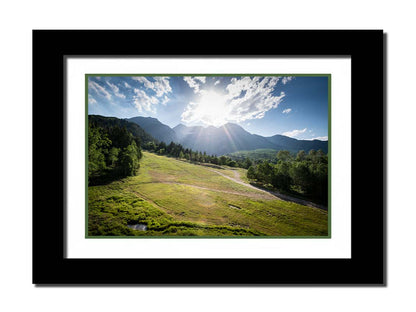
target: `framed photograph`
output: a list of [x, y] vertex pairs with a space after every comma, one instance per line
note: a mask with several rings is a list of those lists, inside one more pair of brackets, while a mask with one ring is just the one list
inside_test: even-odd
[[[385, 244], [384, 191], [383, 34], [382, 30], [328, 31], [226, 30], [150, 31], [34, 30], [33, 36], [33, 284], [236, 285], [385, 285]], [[372, 160], [364, 162], [362, 156], [365, 151], [372, 151]], [[44, 177], [53, 182], [45, 188]], [[371, 136], [365, 135], [372, 128]]]

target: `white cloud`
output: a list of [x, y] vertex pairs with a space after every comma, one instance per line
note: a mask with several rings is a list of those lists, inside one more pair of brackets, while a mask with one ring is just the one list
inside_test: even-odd
[[152, 89], [153, 87], [153, 83], [146, 78], [144, 77], [132, 77], [132, 79], [139, 82], [140, 83], [144, 84], [145, 87], [149, 89]]
[[238, 122], [250, 119], [259, 119], [263, 118], [266, 112], [277, 107], [285, 96], [285, 92], [280, 92], [279, 96], [274, 94], [274, 88], [279, 80], [279, 77], [265, 77], [262, 79], [259, 77], [249, 78], [251, 77], [245, 77], [240, 79], [232, 78], [230, 84], [225, 88], [228, 92], [227, 96], [229, 100], [228, 104], [231, 108], [229, 117]]
[[135, 88], [134, 91], [135, 95], [133, 97], [133, 102], [136, 107], [140, 113], [141, 112], [146, 111], [155, 113], [156, 112], [156, 108], [155, 107], [159, 102], [157, 98], [153, 96], [149, 96], [145, 91]]
[[231, 79], [231, 83], [227, 85], [226, 89], [230, 98], [239, 97], [243, 91], [247, 91], [250, 87], [255, 85], [261, 79], [258, 77], [254, 77], [253, 79], [249, 77], [244, 77], [240, 79], [234, 78]]
[[168, 96], [165, 95], [161, 102], [162, 105], [166, 105], [169, 100], [170, 100]]
[[186, 76], [183, 78], [186, 83], [187, 81], [188, 86], [193, 89], [194, 93], [200, 93], [200, 85], [197, 81], [196, 77], [194, 78], [187, 76]]
[[319, 136], [321, 137], [316, 137], [309, 140], [315, 140], [328, 141], [328, 136]]
[[[153, 81], [151, 81], [145, 77], [131, 77], [133, 80], [143, 84], [144, 87], [153, 91], [155, 95], [149, 95], [146, 91], [136, 88], [134, 90], [133, 102], [139, 112], [145, 111], [155, 113], [156, 111], [156, 105], [161, 104], [165, 106], [170, 99], [167, 94], [173, 92], [169, 82], [169, 77], [153, 77]], [[125, 84], [126, 87], [131, 85]]]
[[127, 88], [133, 88], [126, 82], [124, 82], [124, 86]]
[[93, 81], [89, 81], [88, 84], [88, 86], [90, 89], [95, 91], [97, 95], [99, 95], [105, 97], [109, 100], [110, 100], [112, 96], [111, 95], [104, 87]]
[[285, 96], [285, 92], [276, 93], [274, 89], [280, 78], [278, 77], [250, 77], [232, 78], [230, 82], [226, 87], [223, 94], [213, 89], [200, 89], [204, 86], [191, 77], [184, 77], [185, 80], [199, 98], [189, 103], [182, 115], [182, 121], [186, 123], [199, 122], [217, 126], [229, 122], [239, 122], [252, 119], [259, 119], [264, 117], [266, 112], [277, 107]]
[[306, 132], [307, 128], [305, 128], [301, 130], [300, 129], [298, 130], [294, 130], [282, 133], [282, 135], [290, 137], [296, 137]]
[[97, 102], [94, 97], [89, 94], [88, 97], [88, 103], [91, 104], [96, 104]]
[[220, 80], [216, 80], [218, 81], [215, 81], [214, 85], [218, 85], [220, 82]]
[[108, 81], [106, 81], [107, 85], [111, 88], [113, 92], [117, 97], [125, 99], [126, 97], [125, 95], [119, 92], [119, 88], [114, 84], [113, 84]]
[[153, 90], [156, 94], [157, 97], [161, 97], [166, 94], [167, 94], [173, 91], [172, 90], [169, 81], [169, 77], [153, 77], [154, 81], [155, 82], [153, 82], [149, 80], [145, 77], [132, 77], [132, 79], [141, 83], [148, 89], [149, 89]]
[[284, 85], [294, 79], [296, 77], [290, 76], [286, 76], [282, 78], [282, 84], [284, 84]]
[[154, 77], [155, 82], [154, 83], [154, 89], [152, 89], [156, 92], [156, 96], [159, 97], [163, 96], [165, 94], [172, 92], [169, 81], [169, 77]]
[[195, 76], [194, 79], [197, 80], [198, 80], [203, 83], [206, 83], [206, 77], [202, 76]]
[[198, 104], [193, 102], [189, 102], [183, 113], [181, 115], [181, 120], [186, 123], [190, 123], [193, 122], [198, 121], [200, 120], [202, 116], [199, 116], [198, 111]]
[[287, 114], [291, 112], [293, 110], [290, 108], [286, 108], [288, 109], [284, 109], [282, 112], [283, 114]]

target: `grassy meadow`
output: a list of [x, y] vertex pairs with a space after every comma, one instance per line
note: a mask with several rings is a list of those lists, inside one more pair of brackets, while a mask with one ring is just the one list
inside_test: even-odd
[[[280, 200], [268, 193], [250, 186], [246, 177], [246, 169], [226, 167], [211, 167], [196, 164], [143, 151], [143, 155], [137, 175], [121, 179], [108, 184], [88, 187], [88, 237], [105, 236], [165, 236], [207, 236], [211, 237], [226, 236], [328, 236], [328, 215], [327, 211]], [[137, 230], [130, 228], [135, 224], [145, 225], [147, 230]]]

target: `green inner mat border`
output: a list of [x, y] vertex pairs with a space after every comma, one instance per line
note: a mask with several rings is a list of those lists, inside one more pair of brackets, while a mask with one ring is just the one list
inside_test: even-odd
[[[121, 239], [181, 239], [231, 239], [277, 239], [275, 238], [284, 239], [306, 239], [330, 239], [332, 231], [331, 198], [331, 166], [331, 110], [332, 99], [331, 80], [331, 74], [264, 74], [258, 73], [254, 74], [250, 73], [228, 74], [150, 74], [146, 73], [136, 74], [113, 74], [91, 73], [85, 75], [85, 161], [85, 238], [92, 239], [106, 239], [110, 238]], [[265, 77], [286, 77], [290, 76], [297, 77], [328, 77], [328, 211], [328, 236], [264, 236], [260, 237], [246, 236], [171, 236], [89, 236], [88, 233], [88, 138], [88, 77], [103, 77], [171, 77], [190, 76], [194, 77], [198, 76], [211, 77], [241, 77], [245, 76], [252, 77], [258, 76]]]

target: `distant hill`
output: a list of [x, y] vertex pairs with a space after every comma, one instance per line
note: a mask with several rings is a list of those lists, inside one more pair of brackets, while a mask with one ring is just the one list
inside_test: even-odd
[[126, 120], [134, 123], [138, 125], [154, 138], [160, 141], [162, 141], [168, 144], [172, 141], [177, 142], [178, 141], [174, 130], [168, 126], [160, 122], [158, 119], [150, 117], [142, 117], [138, 116], [140, 117], [135, 117], [127, 119]]
[[328, 150], [328, 141], [312, 140], [299, 140], [278, 134], [270, 137], [265, 137], [268, 141], [278, 146], [283, 146], [287, 150], [294, 152], [298, 152], [299, 150], [303, 150], [308, 153], [311, 149], [318, 150], [320, 149], [327, 154]]
[[265, 137], [258, 135], [249, 133], [240, 126], [232, 123], [228, 123], [220, 127], [216, 127], [210, 126], [205, 128], [200, 126], [190, 127], [180, 124], [172, 129], [176, 132], [177, 142], [186, 147], [201, 151], [205, 151], [209, 154], [218, 155], [222, 155], [232, 153], [238, 151], [247, 151], [260, 149], [283, 150], [288, 150], [293, 153], [297, 153], [300, 150], [307, 152], [312, 149], [318, 150], [320, 149], [327, 153], [328, 149], [328, 142], [316, 140], [311, 141], [307, 140], [299, 140], [281, 135], [277, 135], [269, 137]]
[[136, 124], [123, 119], [121, 119], [114, 117], [108, 117], [97, 115], [88, 115], [89, 122], [101, 127], [106, 128], [114, 127], [115, 126], [124, 127], [135, 136], [140, 138], [142, 144], [149, 142], [155, 141], [155, 138], [154, 138], [143, 130], [140, 126]]

